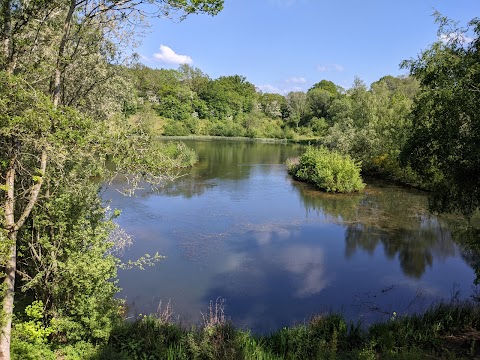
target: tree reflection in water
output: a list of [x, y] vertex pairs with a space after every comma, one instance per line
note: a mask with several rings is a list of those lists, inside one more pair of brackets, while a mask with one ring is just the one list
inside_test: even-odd
[[360, 249], [373, 255], [378, 246], [382, 246], [386, 256], [391, 259], [398, 258], [401, 267], [405, 275], [415, 278], [420, 278], [425, 272], [427, 268], [432, 266], [434, 260], [443, 261], [448, 257], [455, 256], [457, 250], [447, 221], [428, 212], [426, 194], [415, 190], [407, 190], [391, 186], [385, 186], [378, 183], [374, 185], [368, 185], [364, 193], [352, 195], [328, 194], [322, 193], [305, 184], [294, 182], [293, 186], [297, 189], [307, 212], [319, 212], [329, 219], [343, 225], [345, 229], [345, 255], [348, 259]]
[[[465, 261], [475, 272], [476, 277], [475, 281], [475, 285], [480, 285], [480, 214], [476, 213], [476, 218], [467, 225], [463, 222], [459, 224], [458, 222], [453, 225], [453, 238], [459, 243], [462, 250], [462, 257]], [[480, 297], [479, 295], [477, 300], [480, 301]]]

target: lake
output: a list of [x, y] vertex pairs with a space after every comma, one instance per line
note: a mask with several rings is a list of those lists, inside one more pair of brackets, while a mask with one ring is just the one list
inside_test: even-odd
[[298, 156], [303, 149], [300, 145], [218, 140], [187, 140], [186, 144], [197, 152], [199, 161], [189, 173], [166, 185], [159, 191], [141, 190], [133, 197], [123, 197], [116, 189], [118, 183], [107, 186], [102, 193], [103, 199], [111, 199], [110, 207], [122, 209], [118, 222], [136, 241], [125, 253], [122, 260], [136, 259], [146, 253], [153, 254], [157, 251], [167, 257], [154, 267], [119, 271], [119, 285], [122, 289], [118, 296], [125, 299], [132, 315], [155, 312], [160, 302], [164, 305], [169, 301], [183, 322], [199, 322], [211, 300], [225, 299], [225, 313], [237, 326], [265, 333], [282, 327], [305, 322], [315, 314], [334, 311], [340, 312], [348, 319], [365, 323], [388, 319], [395, 312], [400, 315], [424, 310], [434, 302], [449, 300], [456, 294], [461, 298], [467, 298], [472, 294], [475, 275], [464, 252], [453, 240], [447, 221], [426, 211], [427, 202], [426, 193], [371, 181], [362, 193], [353, 195], [339, 195], [320, 193], [309, 185], [295, 181], [288, 175], [284, 163], [288, 157]]

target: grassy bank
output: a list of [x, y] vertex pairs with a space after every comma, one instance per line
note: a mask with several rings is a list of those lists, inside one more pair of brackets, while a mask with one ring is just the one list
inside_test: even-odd
[[254, 142], [273, 143], [278, 143], [283, 144], [290, 143], [294, 143], [297, 141], [287, 139], [265, 138], [260, 138], [238, 137], [219, 136], [199, 135], [190, 135], [188, 136], [157, 136], [158, 139], [171, 140], [217, 140], [240, 141]]
[[267, 138], [236, 137], [222, 136], [197, 135], [179, 136], [169, 136], [157, 135], [156, 137], [159, 139], [172, 140], [218, 140], [241, 141], [259, 142], [268, 143], [292, 144], [309, 145], [317, 145], [321, 143], [321, 138], [309, 138], [301, 137], [293, 139]]
[[[247, 332], [235, 329], [230, 323], [208, 323], [203, 328], [186, 330], [176, 325], [164, 323], [155, 318], [147, 317], [130, 324], [126, 324], [114, 334], [105, 354], [114, 354], [119, 359], [168, 359], [341, 359], [384, 359], [473, 358], [480, 355], [478, 340], [480, 340], [480, 306], [466, 303], [461, 305], [440, 305], [419, 316], [397, 317], [394, 313], [388, 322], [375, 324], [364, 330], [360, 323], [347, 323], [342, 316], [336, 314], [315, 316], [307, 323], [289, 328], [284, 328], [266, 336], [255, 336]], [[125, 346], [129, 341], [140, 346], [129, 351]]]
[[[347, 323], [341, 315], [333, 314], [316, 316], [306, 323], [292, 327], [281, 329], [268, 335], [254, 335], [247, 331], [238, 329], [225, 319], [222, 311], [216, 306], [206, 315], [202, 326], [188, 327], [169, 322], [170, 316], [143, 316], [132, 322], [121, 322], [112, 332], [108, 344], [95, 346], [91, 344], [81, 343], [53, 351], [43, 345], [43, 358], [105, 360], [158, 359], [356, 359], [475, 359], [480, 357], [480, 308], [478, 303], [464, 303], [460, 304], [441, 304], [432, 308], [422, 315], [398, 316], [394, 313], [388, 321], [364, 328], [361, 323]], [[32, 358], [18, 353], [16, 359], [28, 359]]]

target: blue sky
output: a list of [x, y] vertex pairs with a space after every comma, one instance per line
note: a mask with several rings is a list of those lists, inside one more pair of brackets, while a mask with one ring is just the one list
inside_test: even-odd
[[178, 68], [178, 63], [186, 63], [199, 68], [213, 78], [226, 75], [242, 75], [264, 92], [285, 92], [297, 90], [305, 91], [315, 83], [323, 79], [330, 80], [345, 88], [351, 88], [355, 75], [368, 84], [386, 75], [399, 75], [407, 73], [398, 66], [402, 60], [415, 57], [437, 39], [437, 28], [432, 15], [435, 9], [450, 18], [459, 21], [463, 25], [473, 18], [480, 15], [480, 0], [474, 0], [311, 0], [225, 0], [224, 10], [215, 17], [204, 15], [191, 16], [182, 22], [160, 19], [150, 20], [151, 26], [137, 51], [147, 66], [158, 68]]

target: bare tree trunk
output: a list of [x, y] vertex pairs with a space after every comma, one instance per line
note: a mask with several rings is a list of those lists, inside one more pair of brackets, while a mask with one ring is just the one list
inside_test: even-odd
[[5, 275], [4, 284], [6, 288], [5, 298], [3, 300], [3, 310], [5, 318], [0, 339], [0, 360], [10, 360], [10, 347], [11, 333], [13, 309], [15, 284], [16, 262], [16, 242], [17, 232], [13, 231], [9, 233], [8, 238], [12, 243], [10, 250], [10, 255], [5, 270]]
[[15, 230], [14, 211], [15, 203], [14, 192], [16, 169], [15, 171], [16, 155], [11, 160], [10, 167], [7, 172], [6, 177], [7, 197], [5, 203], [5, 220], [8, 233], [8, 240], [12, 242], [10, 245], [10, 252], [8, 260], [5, 266], [5, 277], [3, 282], [6, 287], [5, 292], [5, 296], [3, 300], [3, 315], [5, 319], [2, 325], [2, 332], [0, 335], [0, 360], [10, 360], [10, 346], [11, 330], [13, 310], [14, 289], [15, 283], [16, 261], [16, 239], [17, 231]]
[[[5, 275], [3, 283], [5, 287], [5, 296], [3, 300], [3, 313], [5, 320], [2, 325], [0, 337], [0, 360], [10, 360], [10, 346], [15, 286], [15, 278], [17, 267], [17, 235], [19, 230], [23, 225], [30, 214], [38, 198], [42, 185], [47, 163], [47, 154], [46, 150], [42, 150], [40, 162], [40, 169], [41, 175], [38, 181], [31, 187], [29, 201], [23, 210], [17, 222], [15, 220], [15, 188], [16, 166], [17, 158], [14, 154], [12, 158], [6, 176], [7, 196], [5, 202], [5, 224], [8, 231], [8, 237], [10, 249], [8, 259], [4, 269]], [[16, 139], [12, 139], [12, 143], [15, 154], [18, 149], [18, 143]]]

